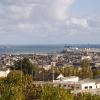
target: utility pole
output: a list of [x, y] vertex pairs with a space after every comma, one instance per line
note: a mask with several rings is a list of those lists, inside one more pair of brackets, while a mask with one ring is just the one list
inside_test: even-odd
[[53, 67], [53, 82], [54, 80], [54, 65]]
[[42, 76], [44, 82], [44, 74], [43, 63], [43, 58], [42, 61]]
[[[23, 59], [21, 57], [21, 82], [22, 82], [22, 61]], [[21, 88], [21, 92], [23, 90], [22, 86]], [[21, 84], [22, 84], [22, 83], [21, 83]]]
[[51, 65], [52, 65], [52, 81], [54, 81], [54, 68], [53, 61]]
[[[22, 82], [22, 57], [21, 59], [21, 82]], [[23, 87], [21, 87], [21, 91], [23, 91]], [[22, 84], [22, 83], [21, 83], [21, 84]]]
[[22, 57], [21, 59], [21, 82], [22, 80]]
[[33, 67], [32, 69], [32, 81], [33, 79]]
[[[33, 79], [33, 67], [32, 68], [32, 81]], [[34, 59], [34, 54], [33, 57], [32, 62]], [[35, 65], [33, 61], [33, 66]]]

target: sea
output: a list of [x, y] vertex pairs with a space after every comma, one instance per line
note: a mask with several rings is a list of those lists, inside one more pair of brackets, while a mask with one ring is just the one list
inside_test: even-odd
[[45, 53], [49, 54], [52, 53], [56, 53], [61, 52], [64, 48], [68, 46], [78, 48], [93, 48], [100, 49], [100, 45], [92, 44], [91, 45], [87, 44], [83, 45], [85, 44], [66, 44], [68, 45], [63, 44], [61, 45], [0, 45], [0, 54], [33, 54], [40, 53], [38, 54]]

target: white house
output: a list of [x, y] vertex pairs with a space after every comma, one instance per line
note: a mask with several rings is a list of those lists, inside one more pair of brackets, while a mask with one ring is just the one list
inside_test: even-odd
[[82, 90], [95, 89], [96, 89], [96, 85], [95, 82], [83, 82], [81, 83], [80, 81], [79, 85], [79, 89]]
[[57, 80], [52, 81], [55, 82], [67, 83], [70, 82], [78, 82], [79, 81], [79, 77], [75, 76], [64, 77], [61, 73], [56, 79]]
[[68, 82], [79, 82], [79, 77], [75, 76], [71, 76], [69, 77], [65, 77], [63, 81]]
[[87, 90], [92, 89], [96, 89], [100, 88], [100, 83], [95, 81], [96, 80], [92, 80], [87, 79], [83, 80], [78, 83], [81, 90]]
[[[64, 87], [66, 89], [74, 89], [76, 87], [79, 87], [78, 82], [79, 82], [79, 77], [75, 76], [64, 77], [61, 73], [56, 79], [56, 80], [53, 81], [54, 84], [58, 86]], [[77, 85], [78, 85], [78, 86], [77, 86]]]
[[61, 74], [55, 79], [60, 80], [64, 79], [64, 76]]
[[8, 77], [6, 76], [10, 73], [10, 69], [5, 68], [1, 68], [3, 69], [0, 69], [0, 77]]
[[45, 65], [42, 67], [46, 70], [47, 70], [51, 69], [51, 65]]
[[82, 56], [81, 60], [87, 59], [90, 60], [92, 59], [91, 56]]
[[73, 89], [78, 90], [84, 90], [82, 91], [86, 90], [90, 90], [93, 89], [91, 90], [95, 89], [99, 89], [100, 87], [100, 82], [99, 81], [97, 82], [96, 80], [86, 79], [79, 81], [79, 77], [75, 76], [65, 77], [61, 74], [56, 78], [57, 79], [53, 81], [54, 83], [54, 84], [64, 87], [66, 89], [71, 89], [75, 90]]

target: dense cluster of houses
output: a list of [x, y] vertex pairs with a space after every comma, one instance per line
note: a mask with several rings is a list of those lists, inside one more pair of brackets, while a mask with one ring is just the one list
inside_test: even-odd
[[[49, 70], [52, 66], [61, 67], [69, 67], [71, 66], [80, 67], [80, 62], [85, 59], [89, 59], [91, 63], [91, 67], [95, 67], [99, 69], [100, 69], [100, 52], [86, 52], [86, 49], [85, 52], [80, 51], [78, 52], [72, 51], [74, 52], [70, 51], [65, 52], [67, 53], [53, 54], [40, 54], [42, 55], [38, 54], [27, 54], [11, 55], [0, 55], [0, 77], [7, 77], [7, 76], [10, 72], [10, 66], [13, 66], [15, 61], [16, 61], [25, 57], [28, 57], [30, 59], [31, 63], [32, 63], [39, 67], [40, 69], [41, 67], [45, 69], [45, 70]], [[61, 74], [55, 79], [57, 80], [53, 80], [53, 84], [56, 85], [64, 87], [66, 89], [70, 89], [75, 91], [75, 92], [79, 90], [83, 91], [94, 90], [100, 89], [100, 81], [99, 79], [95, 80], [88, 79], [80, 80], [79, 77], [75, 76], [65, 77]]]
[[15, 61], [16, 61], [25, 57], [28, 57], [33, 64], [40, 68], [45, 68], [43, 69], [47, 70], [51, 69], [52, 66], [59, 67], [68, 67], [72, 66], [80, 68], [80, 64], [82, 60], [87, 59], [91, 60], [90, 61], [91, 68], [92, 67], [94, 67], [98, 69], [99, 71], [100, 69], [100, 52], [95, 52], [90, 50], [92, 49], [83, 49], [81, 50], [77, 48], [78, 49], [71, 49], [73, 50], [67, 49], [66, 52], [62, 53], [50, 54], [1, 54], [0, 57], [0, 68], [5, 67], [3, 66], [7, 66], [4, 68], [10, 68], [10, 66], [13, 66]]
[[53, 61], [54, 64], [55, 62], [55, 66], [59, 67], [74, 66], [79, 67], [80, 65], [81, 60], [88, 59], [91, 61], [91, 66], [93, 66], [100, 67], [100, 52], [94, 51], [94, 49], [86, 48], [81, 49], [77, 48], [68, 48], [64, 50], [65, 51], [60, 53], [46, 54], [11, 54], [13, 55], [9, 54], [0, 55], [0, 65], [12, 66], [14, 63], [14, 61], [18, 61], [17, 60], [22, 58], [24, 57], [28, 57], [32, 63], [38, 65], [38, 67], [42, 67], [48, 70], [51, 66]]

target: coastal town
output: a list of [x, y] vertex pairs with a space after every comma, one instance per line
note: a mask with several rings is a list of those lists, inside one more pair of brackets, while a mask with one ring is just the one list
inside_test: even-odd
[[0, 63], [1, 67], [13, 66], [14, 65], [14, 61], [16, 61], [25, 57], [29, 58], [31, 62], [31, 63], [35, 64], [39, 67], [42, 67], [47, 70], [52, 67], [52, 65], [53, 63], [53, 66], [60, 67], [68, 67], [72, 66], [79, 67], [82, 60], [86, 59], [90, 60], [91, 67], [95, 67], [99, 69], [100, 65], [100, 49], [84, 48], [64, 48], [61, 52], [57, 53], [47, 54], [49, 53], [31, 54], [1, 54], [0, 57]]
[[[79, 72], [81, 69], [81, 62], [84, 60], [89, 60], [90, 68], [93, 70], [100, 70], [100, 54], [99, 49], [83, 48], [71, 48], [67, 47], [69, 48], [64, 48], [60, 53], [50, 54], [4, 54], [0, 55], [0, 77], [7, 77], [7, 76], [13, 68], [14, 70], [14, 64], [15, 62], [24, 58], [28, 58], [31, 63], [40, 70], [36, 72], [33, 78], [35, 81], [33, 84], [40, 85], [51, 84], [55, 86], [59, 86], [64, 88], [65, 89], [69, 89], [73, 90], [71, 92], [75, 94], [77, 93], [84, 92], [88, 92], [94, 94], [100, 95], [100, 72], [95, 78], [95, 79], [88, 77], [82, 79], [82, 77], [76, 76], [74, 76], [78, 74], [71, 74], [73, 75], [67, 74], [61, 71], [57, 73], [56, 71], [55, 73], [55, 69], [62, 69], [65, 71], [66, 68], [74, 68], [78, 70]], [[65, 77], [64, 75], [65, 74]]]
[[100, 100], [100, 0], [0, 0], [0, 100]]

